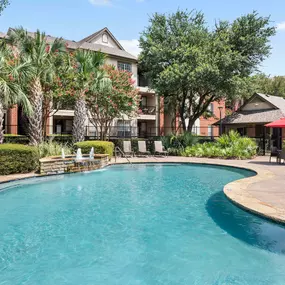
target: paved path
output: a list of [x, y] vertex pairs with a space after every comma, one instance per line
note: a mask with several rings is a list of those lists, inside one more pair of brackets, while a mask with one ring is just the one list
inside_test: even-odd
[[30, 172], [32, 173], [18, 174], [14, 174], [1, 176], [0, 174], [0, 183], [8, 182], [9, 181], [22, 179], [29, 178], [37, 176], [38, 176], [40, 175], [33, 173], [35, 172]]
[[[147, 158], [131, 158], [132, 163], [149, 162], [161, 162], [200, 163], [217, 164], [221, 165], [234, 166], [252, 169], [257, 172], [257, 175], [252, 177], [232, 182], [224, 187], [224, 192], [228, 198], [238, 205], [256, 213], [279, 222], [285, 223], [285, 164], [280, 165], [274, 162], [270, 163], [268, 161], [268, 157], [258, 157], [252, 160], [229, 160], [215, 159], [197, 158], [175, 157], [160, 158], [154, 157]], [[4, 176], [0, 176], [0, 183], [12, 180], [32, 177], [37, 175], [33, 173], [29, 173], [27, 174], [19, 174]], [[119, 158], [116, 162], [112, 159], [111, 163], [129, 163], [125, 158]]]

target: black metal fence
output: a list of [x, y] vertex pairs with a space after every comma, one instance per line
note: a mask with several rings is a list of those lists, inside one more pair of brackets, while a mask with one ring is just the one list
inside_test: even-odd
[[[147, 125], [143, 127], [139, 126], [126, 125], [120, 126], [113, 126], [109, 128], [107, 132], [102, 133], [100, 129], [96, 128], [93, 125], [85, 126], [85, 140], [99, 140], [103, 138], [108, 140], [125, 139], [134, 139], [138, 138], [145, 139], [150, 139], [170, 135], [178, 135], [184, 132], [180, 128], [176, 128], [156, 127]], [[258, 148], [258, 154], [263, 155], [269, 153], [272, 147], [275, 146], [280, 149], [282, 148], [282, 132], [281, 129], [270, 129], [263, 127], [252, 126], [254, 127], [238, 128], [234, 128], [243, 136], [250, 137], [256, 141]], [[7, 125], [5, 128], [5, 142], [13, 142], [26, 143], [28, 142], [26, 130], [15, 125]], [[209, 125], [204, 127], [195, 127], [191, 130], [193, 134], [201, 138], [201, 141], [214, 141], [219, 137], [220, 131], [219, 126], [213, 126]], [[46, 126], [47, 138], [51, 138], [63, 142], [72, 140], [72, 129], [56, 129], [51, 126]], [[223, 133], [227, 133], [233, 128], [223, 128]], [[17, 136], [13, 136], [13, 134], [18, 134]], [[283, 137], [285, 137], [285, 133], [284, 132]]]

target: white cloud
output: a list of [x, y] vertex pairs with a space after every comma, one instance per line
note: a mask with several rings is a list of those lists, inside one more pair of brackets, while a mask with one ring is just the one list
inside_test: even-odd
[[[95, 6], [112, 6], [113, 2], [112, 4], [113, 0], [89, 0], [90, 3]], [[146, 1], [144, 0], [137, 0], [135, 1], [140, 3]]]
[[285, 21], [278, 23], [277, 26], [277, 30], [285, 30]]
[[131, 40], [119, 40], [120, 44], [124, 47], [126, 51], [133, 55], [138, 56], [141, 50], [139, 47], [139, 41], [137, 39], [133, 39]]
[[89, 1], [92, 5], [99, 6], [111, 6], [111, 0], [89, 0]]

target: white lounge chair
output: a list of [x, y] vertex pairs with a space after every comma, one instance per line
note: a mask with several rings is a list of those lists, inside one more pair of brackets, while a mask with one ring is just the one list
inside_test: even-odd
[[123, 141], [123, 147], [124, 157], [130, 156], [128, 157], [130, 157], [134, 156], [134, 152], [132, 150], [131, 145], [131, 141]]
[[138, 155], [141, 155], [146, 156], [150, 155], [150, 150], [149, 152], [146, 148], [146, 142], [144, 141], [138, 141]]
[[156, 141], [154, 142], [155, 146], [155, 154], [161, 155], [163, 156], [167, 156], [168, 154], [168, 153], [164, 148], [161, 141]]

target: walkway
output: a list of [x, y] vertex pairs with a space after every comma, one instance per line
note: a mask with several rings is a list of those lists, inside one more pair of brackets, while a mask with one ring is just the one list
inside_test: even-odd
[[[259, 157], [252, 160], [227, 160], [215, 159], [197, 158], [175, 157], [160, 158], [154, 157], [150, 157], [148, 158], [132, 158], [130, 159], [132, 163], [148, 162], [164, 163], [162, 162], [193, 163], [204, 163], [230, 166], [234, 166], [251, 169], [257, 172], [257, 175], [230, 183], [224, 187], [224, 192], [230, 200], [242, 207], [265, 217], [272, 219], [279, 222], [285, 223], [285, 165], [276, 164], [275, 161], [271, 163], [268, 162], [268, 157]], [[5, 176], [0, 176], [0, 183], [12, 180], [39, 176], [33, 173], [29, 173], [27, 174], [17, 174]], [[119, 158], [116, 163], [114, 159], [112, 159], [111, 164], [120, 163], [129, 163], [125, 158]]]

